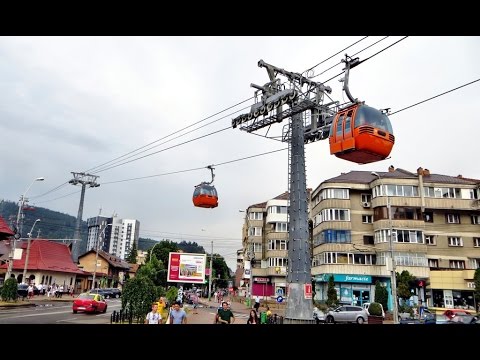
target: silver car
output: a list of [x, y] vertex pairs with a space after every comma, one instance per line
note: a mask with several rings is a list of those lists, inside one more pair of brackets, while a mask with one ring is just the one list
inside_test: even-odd
[[316, 307], [314, 307], [313, 310], [313, 317], [316, 323], [317, 324], [326, 322], [325, 321], [325, 313], [321, 310]]
[[366, 310], [359, 306], [342, 305], [333, 310], [329, 311], [326, 316], [326, 323], [332, 324], [335, 323], [353, 323], [362, 324], [366, 322], [368, 318], [368, 314]]

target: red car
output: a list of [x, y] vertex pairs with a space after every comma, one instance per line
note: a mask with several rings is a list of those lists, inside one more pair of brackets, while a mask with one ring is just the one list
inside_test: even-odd
[[105, 298], [99, 294], [81, 293], [74, 301], [72, 307], [73, 313], [77, 313], [79, 311], [95, 313], [96, 312], [101, 312], [105, 313], [107, 310], [107, 304]]

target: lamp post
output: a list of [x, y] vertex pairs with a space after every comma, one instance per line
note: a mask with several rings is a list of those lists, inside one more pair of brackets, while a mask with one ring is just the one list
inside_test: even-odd
[[381, 188], [383, 194], [383, 190], [385, 190], [386, 199], [387, 201], [387, 209], [389, 225], [389, 246], [391, 261], [392, 262], [391, 267], [391, 279], [393, 310], [393, 316], [394, 324], [398, 324], [398, 305], [397, 296], [396, 273], [396, 266], [394, 258], [394, 254], [393, 239], [392, 240], [393, 232], [392, 222], [391, 207], [390, 200], [388, 195], [388, 191], [386, 187], [383, 183], [382, 178], [379, 174], [375, 172], [370, 173], [375, 176], [379, 179]]
[[95, 284], [96, 273], [98, 260], [99, 247], [100, 241], [102, 237], [103, 234], [103, 238], [104, 237], [107, 226], [111, 226], [113, 224], [106, 224], [104, 228], [100, 233], [97, 240], [96, 249], [96, 254], [94, 271], [92, 279], [92, 286], [91, 288], [93, 291]]
[[210, 264], [209, 282], [208, 297], [208, 301], [210, 301], [211, 300], [212, 284], [213, 263], [213, 239], [211, 242], [211, 247]]
[[34, 179], [21, 196], [19, 203], [19, 207], [16, 220], [16, 228], [17, 232], [14, 237], [12, 243], [9, 256], [9, 260], [7, 270], [5, 277], [5, 281], [10, 278], [13, 267], [13, 261], [16, 244], [16, 240], [21, 237], [20, 222], [21, 215], [22, 213], [23, 207], [26, 201], [26, 195], [32, 185], [36, 181], [43, 181], [45, 177], [39, 177]]
[[152, 248], [150, 252], [149, 261], [150, 264], [151, 262], [153, 251], [156, 246], [160, 244], [160, 242], [157, 242]]
[[26, 281], [26, 277], [27, 273], [28, 265], [30, 250], [32, 234], [35, 226], [38, 221], [40, 221], [40, 219], [36, 219], [30, 231], [27, 235], [28, 235], [28, 239], [26, 255], [25, 260], [24, 268], [23, 272], [23, 276], [22, 278], [24, 283], [28, 283]]

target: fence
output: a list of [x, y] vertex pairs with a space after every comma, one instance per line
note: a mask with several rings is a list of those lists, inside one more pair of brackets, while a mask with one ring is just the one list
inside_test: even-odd
[[142, 324], [144, 321], [144, 316], [134, 316], [132, 313], [125, 309], [122, 309], [119, 311], [114, 310], [111, 315], [110, 323], [113, 324], [127, 324], [125, 323], [131, 324], [135, 323], [138, 324]]

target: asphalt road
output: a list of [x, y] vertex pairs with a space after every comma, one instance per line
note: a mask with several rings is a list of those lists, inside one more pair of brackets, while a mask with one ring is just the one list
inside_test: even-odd
[[78, 313], [73, 315], [72, 308], [72, 302], [47, 301], [31, 302], [36, 306], [24, 306], [8, 308], [0, 308], [0, 324], [87, 324], [109, 324], [111, 315], [114, 310], [120, 310], [121, 306], [121, 299], [112, 299], [107, 301], [107, 313], [94, 314]]

